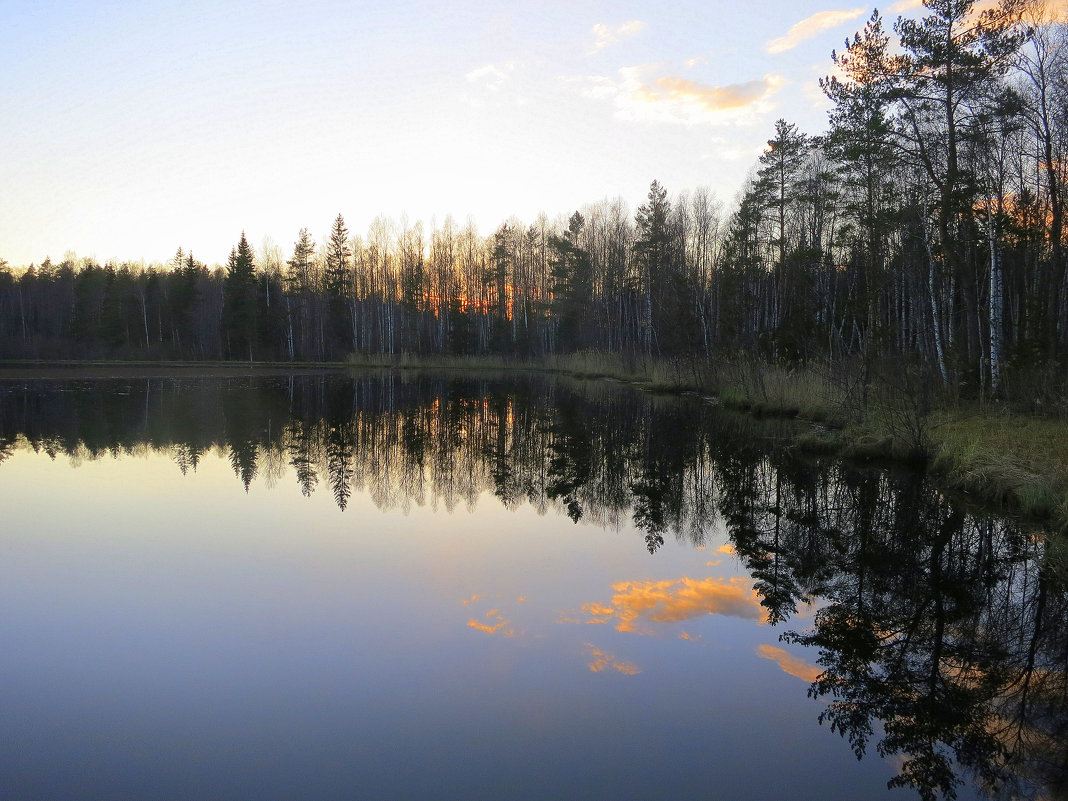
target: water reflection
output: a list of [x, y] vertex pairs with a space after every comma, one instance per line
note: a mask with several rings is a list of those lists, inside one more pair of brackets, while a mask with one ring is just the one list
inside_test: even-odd
[[[725, 526], [731, 545], [710, 558], [738, 558], [751, 578], [743, 582], [714, 577], [619, 581], [588, 601], [570, 622], [605, 625], [629, 634], [645, 634], [711, 614], [771, 624], [784, 643], [809, 647], [809, 660], [769, 643], [757, 651], [827, 701], [819, 718], [845, 737], [859, 757], [869, 750], [899, 759], [894, 786], [912, 786], [924, 799], [952, 795], [967, 777], [1016, 797], [1065, 797], [1068, 762], [1068, 615], [1064, 592], [1044, 570], [1045, 541], [1014, 523], [975, 512], [936, 492], [919, 474], [863, 470], [830, 460], [813, 462], [776, 445], [775, 433], [693, 402], [662, 399], [606, 383], [581, 384], [534, 378], [483, 379], [369, 374], [353, 379], [318, 375], [210, 380], [0, 382], [0, 462], [21, 448], [78, 462], [150, 450], [170, 455], [177, 477], [195, 470], [208, 453], [225, 454], [238, 484], [247, 491], [255, 482], [295, 484], [304, 496], [327, 491], [342, 511], [356, 493], [366, 493], [380, 510], [473, 507], [489, 492], [510, 509], [528, 503], [543, 514], [553, 508], [576, 522], [636, 527], [651, 554], [670, 536], [703, 547], [716, 526]], [[511, 637], [517, 631], [506, 611], [472, 606], [467, 627], [490, 636]], [[633, 676], [642, 670], [637, 663], [586, 642], [588, 668]]]
[[859, 472], [828, 464], [818, 471], [795, 471], [786, 460], [776, 469], [751, 471], [749, 487], [731, 516], [733, 537], [771, 619], [783, 621], [796, 611], [798, 600], [820, 603], [812, 628], [784, 633], [783, 640], [817, 649], [819, 670], [809, 694], [830, 699], [820, 718], [846, 737], [860, 757], [873, 739], [880, 755], [901, 755], [900, 772], [891, 785], [915, 787], [924, 799], [953, 794], [964, 771], [992, 789], [1010, 780], [1016, 794], [1032, 795], [1045, 783], [1062, 784], [1066, 768], [1068, 665], [1064, 594], [1042, 570], [1043, 542], [1006, 522], [971, 514], [925, 485], [918, 477]]
[[55, 458], [62, 455], [76, 462], [150, 449], [170, 454], [182, 473], [195, 469], [205, 452], [224, 451], [237, 478], [246, 491], [258, 478], [273, 484], [288, 472], [306, 496], [327, 487], [338, 507], [345, 510], [353, 493], [366, 490], [381, 510], [425, 505], [474, 508], [481, 494], [491, 492], [509, 508], [528, 502], [542, 512], [559, 503], [571, 518], [612, 526], [632, 517], [646, 533], [650, 550], [655, 550], [669, 530], [699, 542], [712, 515], [710, 494], [690, 479], [706, 474], [696, 466], [705, 458], [707, 432], [678, 404], [664, 404], [623, 388], [602, 386], [596, 393], [567, 391], [553, 382], [530, 380], [476, 380], [444, 377], [414, 380], [379, 374], [347, 381], [322, 375], [276, 379], [97, 381], [0, 383], [0, 460], [19, 444]]
[[589, 616], [583, 622], [590, 624], [610, 623], [619, 632], [653, 633], [656, 629], [655, 623], [675, 623], [698, 618], [707, 615], [723, 615], [758, 621], [764, 618], [756, 591], [740, 578], [725, 579], [713, 577], [702, 579], [683, 577], [676, 580], [642, 581], [621, 582], [611, 586], [614, 594], [609, 604], [594, 602], [583, 606], [583, 611]]

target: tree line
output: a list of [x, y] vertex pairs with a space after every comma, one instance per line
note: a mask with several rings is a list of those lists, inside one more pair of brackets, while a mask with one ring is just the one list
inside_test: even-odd
[[209, 268], [181, 247], [168, 265], [97, 264], [74, 256], [16, 271], [0, 263], [0, 353], [9, 357], [114, 357], [320, 361], [360, 354], [493, 354], [524, 359], [593, 348], [637, 358], [718, 358], [754, 355], [777, 361], [873, 364], [888, 358], [917, 362], [944, 383], [995, 394], [1009, 372], [1056, 375], [1068, 346], [1068, 285], [1065, 274], [1064, 224], [1068, 106], [1065, 23], [1054, 21], [1035, 0], [1004, 0], [980, 14], [970, 0], [925, 0], [922, 19], [898, 19], [890, 32], [878, 12], [832, 58], [834, 72], [820, 83], [831, 104], [828, 130], [812, 136], [781, 119], [730, 212], [706, 188], [670, 196], [656, 180], [635, 214], [619, 199], [590, 204], [565, 219], [507, 220], [488, 237], [449, 218], [435, 226], [376, 218], [364, 234], [352, 234], [340, 213], [323, 243], [301, 228], [288, 255], [268, 239], [255, 251], [243, 233], [225, 265]]

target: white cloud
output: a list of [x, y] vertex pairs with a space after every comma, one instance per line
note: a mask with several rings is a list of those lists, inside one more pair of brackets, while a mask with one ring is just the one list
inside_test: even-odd
[[853, 9], [821, 11], [797, 23], [790, 28], [786, 35], [770, 40], [765, 44], [764, 51], [770, 54], [777, 54], [794, 48], [802, 42], [813, 38], [823, 31], [836, 27], [861, 16], [867, 10], [863, 7]]
[[497, 92], [509, 78], [509, 74], [514, 68], [514, 64], [505, 64], [503, 69], [493, 64], [488, 64], [465, 73], [466, 80], [471, 83], [476, 83], [493, 92]]
[[631, 20], [615, 28], [602, 23], [595, 24], [591, 30], [595, 38], [590, 53], [595, 53], [626, 38], [631, 38], [646, 29], [647, 25], [643, 20]]

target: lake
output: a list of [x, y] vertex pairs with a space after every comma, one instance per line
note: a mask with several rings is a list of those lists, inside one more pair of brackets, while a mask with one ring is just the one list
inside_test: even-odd
[[1039, 533], [941, 494], [921, 474], [804, 457], [785, 446], [788, 422], [761, 423], [717, 409], [705, 399], [660, 397], [621, 384], [534, 376], [309, 372], [200, 378], [169, 375], [0, 380], [0, 685], [3, 698], [0, 797], [15, 799], [850, 799], [932, 797], [1064, 798], [1068, 760], [1068, 608], [1064, 590], [1044, 570], [1046, 544]]

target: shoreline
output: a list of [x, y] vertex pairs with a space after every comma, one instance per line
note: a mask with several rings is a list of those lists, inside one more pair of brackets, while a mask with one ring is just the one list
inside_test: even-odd
[[579, 379], [613, 379], [647, 392], [698, 396], [713, 404], [756, 417], [792, 418], [807, 424], [790, 445], [802, 451], [866, 462], [875, 461], [906, 462], [924, 467], [946, 490], [961, 492], [1042, 526], [1068, 540], [1068, 445], [1068, 422], [1003, 410], [936, 408], [919, 416], [874, 405], [860, 419], [840, 420], [831, 399], [816, 397], [813, 373], [767, 369], [758, 394], [741, 373], [750, 367], [732, 365], [712, 377], [706, 365], [656, 362], [627, 369], [620, 359], [597, 354], [576, 354], [533, 363], [490, 357], [444, 357], [432, 360], [406, 356], [391, 358], [355, 357], [345, 362], [317, 363], [270, 362], [50, 361], [0, 360], [0, 381], [182, 376], [196, 378], [216, 378], [287, 373], [310, 374], [349, 372], [360, 369], [481, 371], [488, 370], [551, 373]]

